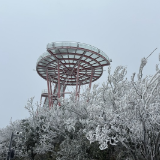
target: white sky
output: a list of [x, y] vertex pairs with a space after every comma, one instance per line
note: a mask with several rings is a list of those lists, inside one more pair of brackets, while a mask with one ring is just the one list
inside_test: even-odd
[[[36, 61], [41, 54], [46, 51], [46, 45], [51, 42], [58, 41], [75, 41], [90, 44], [104, 51], [112, 60], [112, 69], [119, 65], [127, 66], [128, 70], [128, 79], [135, 71], [137, 74], [141, 59], [141, 58], [146, 57], [156, 48], [158, 48], [149, 59], [147, 65], [144, 69], [145, 74], [155, 74], [155, 64], [159, 64], [158, 57], [160, 50], [160, 0], [0, 0], [0, 67], [1, 71], [0, 80], [0, 128], [4, 127], [9, 124], [11, 116], [13, 120], [26, 118], [29, 116], [28, 112], [24, 108], [29, 97], [35, 96], [35, 102], [39, 101], [42, 89], [47, 88], [47, 83], [32, 69], [36, 69]], [[101, 83], [105, 81], [107, 77], [107, 71], [104, 71], [103, 75], [98, 82]]]

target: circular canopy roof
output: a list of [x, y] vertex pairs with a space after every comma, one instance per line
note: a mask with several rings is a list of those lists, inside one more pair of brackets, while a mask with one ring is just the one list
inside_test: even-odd
[[107, 55], [102, 51], [97, 48], [87, 44], [76, 42], [52, 42], [54, 43], [49, 43], [47, 46], [47, 52], [46, 52], [41, 56], [38, 58], [36, 69], [38, 73], [42, 78], [47, 79], [46, 71], [48, 71], [48, 75], [52, 80], [52, 82], [57, 83], [58, 81], [58, 61], [60, 65], [59, 69], [60, 71], [60, 82], [61, 84], [70, 85], [76, 85], [77, 72], [78, 64], [79, 66], [79, 84], [84, 85], [82, 84], [87, 84], [90, 82], [90, 78], [92, 75], [92, 82], [97, 80], [102, 75], [103, 71], [103, 66], [105, 66], [110, 65], [110, 61]]

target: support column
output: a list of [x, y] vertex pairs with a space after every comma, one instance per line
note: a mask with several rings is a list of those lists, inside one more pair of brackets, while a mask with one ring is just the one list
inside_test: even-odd
[[78, 61], [77, 76], [76, 81], [76, 100], [77, 98], [78, 93], [77, 95], [78, 91], [79, 78], [79, 72], [80, 62]]
[[48, 70], [46, 69], [47, 82], [48, 92], [48, 98], [49, 104], [49, 108], [51, 108], [50, 97], [50, 90], [49, 83]]
[[51, 103], [51, 107], [53, 107], [53, 100], [52, 93], [52, 89], [51, 80], [50, 83], [50, 97]]
[[94, 71], [92, 67], [92, 71], [90, 79], [89, 88], [90, 90], [91, 88], [92, 81], [93, 75], [93, 73]]
[[[60, 98], [60, 63], [58, 59], [58, 90], [57, 97]], [[60, 103], [58, 103], [59, 105], [60, 107]]]

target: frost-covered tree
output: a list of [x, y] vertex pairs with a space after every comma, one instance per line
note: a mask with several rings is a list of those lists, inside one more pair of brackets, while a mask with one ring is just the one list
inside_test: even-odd
[[30, 114], [30, 118], [12, 123], [4, 129], [0, 129], [0, 139], [1, 147], [0, 151], [1, 155], [6, 152], [10, 138], [11, 133], [17, 130], [24, 132], [23, 138], [16, 139], [13, 145], [18, 152], [17, 156], [25, 158], [26, 157], [42, 159], [43, 155], [48, 155], [48, 159], [66, 160], [73, 159], [73, 160], [104, 159], [110, 156], [106, 153], [113, 154], [115, 159], [132, 159], [137, 160], [141, 159], [150, 160], [156, 160], [160, 159], [160, 99], [159, 95], [160, 91], [160, 71], [157, 64], [156, 67], [156, 73], [152, 76], [147, 76], [143, 78], [143, 69], [147, 62], [147, 58], [142, 58], [139, 72], [137, 76], [137, 80], [135, 80], [135, 72], [129, 81], [126, 77], [127, 71], [126, 67], [118, 66], [112, 74], [111, 71], [111, 67], [108, 68], [108, 76], [107, 81], [100, 86], [96, 85], [93, 86], [92, 91], [88, 88], [80, 95], [79, 99], [76, 99], [75, 93], [72, 93], [68, 99], [59, 98], [58, 100], [61, 105], [54, 106], [50, 109], [45, 107], [41, 107], [37, 104], [37, 111], [34, 110], [33, 101], [32, 97], [28, 102], [26, 108]]
[[[113, 75], [112, 76], [109, 66], [108, 75], [108, 80], [105, 85], [104, 83], [98, 98], [101, 103], [98, 107], [100, 111], [93, 112], [92, 117], [96, 117], [95, 124], [97, 123], [96, 129], [87, 132], [87, 137], [91, 142], [98, 141], [100, 144], [100, 149], [104, 149], [107, 148], [109, 143], [115, 145], [119, 142], [129, 150], [135, 160], [141, 157], [147, 160], [155, 160], [159, 159], [160, 141], [160, 101], [159, 97], [160, 85], [160, 72], [156, 64], [156, 71], [155, 75], [142, 78], [142, 74], [143, 68], [146, 64], [147, 60], [143, 57], [140, 67], [137, 81], [134, 80], [135, 72], [131, 78], [131, 82], [125, 79], [126, 69], [123, 67], [117, 67]], [[102, 114], [98, 115], [99, 112], [102, 112]]]

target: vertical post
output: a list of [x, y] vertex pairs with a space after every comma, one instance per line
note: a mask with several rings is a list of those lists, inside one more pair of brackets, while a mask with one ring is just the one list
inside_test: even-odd
[[89, 88], [90, 90], [91, 88], [92, 81], [93, 75], [93, 71], [94, 71], [92, 67], [92, 71], [90, 79]]
[[[57, 97], [60, 98], [60, 64], [58, 59], [58, 92]], [[60, 107], [60, 103], [58, 101], [58, 103]]]
[[77, 76], [76, 81], [76, 100], [77, 98], [78, 89], [79, 79], [79, 72], [80, 62], [78, 61]]
[[51, 107], [50, 102], [50, 94], [49, 81], [48, 73], [48, 69], [46, 69], [47, 82], [48, 91], [48, 95], [49, 105], [49, 109]]
[[9, 149], [9, 154], [7, 156], [7, 160], [10, 160], [11, 154], [12, 141], [14, 135], [12, 131], [10, 142]]
[[51, 80], [50, 82], [50, 95], [51, 105], [53, 108], [53, 100], [52, 93], [52, 89]]
[[51, 103], [52, 105], [51, 98], [51, 90], [50, 81], [50, 77], [48, 76], [49, 89], [49, 96], [50, 100], [49, 98], [50, 102], [50, 109], [51, 107]]

